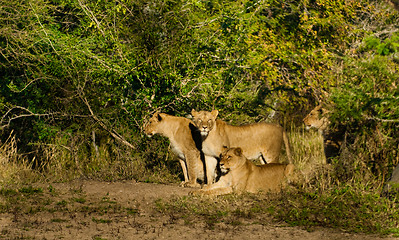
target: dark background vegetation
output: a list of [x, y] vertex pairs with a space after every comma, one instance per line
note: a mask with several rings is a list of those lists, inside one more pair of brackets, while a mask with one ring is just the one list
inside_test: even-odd
[[142, 132], [143, 123], [156, 111], [182, 116], [189, 114], [191, 109], [204, 110], [218, 109], [223, 119], [236, 123], [263, 121], [276, 121], [288, 128], [302, 128], [302, 118], [315, 106], [321, 103], [330, 111], [331, 125], [345, 128], [345, 140], [336, 173], [336, 181], [347, 181], [357, 172], [364, 176], [364, 171], [384, 182], [398, 162], [399, 86], [399, 15], [388, 1], [358, 0], [245, 0], [241, 1], [201, 0], [180, 1], [176, 0], [134, 1], [41, 0], [23, 1], [0, 0], [0, 110], [2, 143], [11, 136], [15, 139], [20, 161], [28, 162], [33, 169], [56, 179], [83, 177], [111, 180], [132, 179], [143, 181], [175, 181], [180, 168], [167, 152], [168, 144], [163, 137], [149, 140]]

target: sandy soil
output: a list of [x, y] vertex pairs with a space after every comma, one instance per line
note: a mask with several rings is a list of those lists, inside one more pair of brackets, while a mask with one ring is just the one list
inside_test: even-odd
[[[365, 240], [387, 239], [391, 240], [399, 238], [388, 237], [384, 238], [372, 235], [358, 234], [352, 234], [329, 229], [317, 229], [310, 232], [298, 227], [289, 227], [283, 224], [277, 224], [272, 222], [264, 224], [243, 224], [236, 226], [227, 225], [222, 223], [211, 229], [201, 222], [188, 225], [181, 219], [175, 219], [171, 221], [170, 217], [155, 210], [154, 206], [156, 199], [166, 199], [176, 196], [187, 195], [190, 189], [180, 187], [176, 185], [169, 185], [142, 183], [131, 181], [109, 183], [94, 181], [76, 181], [69, 183], [63, 183], [51, 184], [51, 187], [56, 194], [48, 196], [54, 198], [47, 204], [56, 206], [72, 202], [71, 199], [75, 199], [73, 207], [65, 208], [65, 211], [33, 211], [29, 214], [20, 214], [17, 209], [6, 214], [0, 214], [0, 239], [137, 239], [270, 239], [313, 240], [330, 239], [335, 240], [342, 239]], [[89, 209], [96, 206], [100, 202], [108, 206], [116, 203], [120, 207], [132, 209], [132, 213], [127, 214], [122, 211], [108, 209], [106, 214], [102, 211], [94, 211]], [[83, 196], [84, 201], [78, 201]], [[79, 211], [72, 210], [81, 207]], [[48, 189], [49, 185], [42, 187]]]

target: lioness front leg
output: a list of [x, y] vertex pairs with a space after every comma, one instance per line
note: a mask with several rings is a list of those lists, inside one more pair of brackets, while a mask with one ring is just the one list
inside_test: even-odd
[[231, 185], [231, 177], [228, 173], [227, 175], [221, 177], [219, 181], [214, 184], [207, 185], [202, 188], [202, 189], [195, 191], [191, 192], [191, 194], [196, 195], [219, 195], [228, 194], [233, 192], [233, 189]]
[[213, 184], [216, 178], [216, 174], [217, 160], [216, 158], [209, 156], [205, 156], [206, 173], [207, 183], [208, 185]]
[[198, 187], [202, 186], [197, 182], [198, 177], [202, 174], [203, 176], [203, 169], [201, 172], [201, 168], [203, 168], [200, 155], [199, 153], [187, 153], [185, 154], [186, 158], [186, 161], [185, 161], [187, 168], [188, 179], [185, 180], [184, 187]]
[[180, 159], [179, 160], [179, 161], [181, 165], [184, 176], [184, 180], [181, 184], [181, 186], [184, 186], [188, 181], [187, 169], [186, 162], [184, 160]]
[[209, 186], [208, 187], [192, 192], [193, 195], [221, 195], [228, 194], [233, 192], [233, 188], [230, 186], [224, 186], [218, 187], [212, 186], [214, 187]]

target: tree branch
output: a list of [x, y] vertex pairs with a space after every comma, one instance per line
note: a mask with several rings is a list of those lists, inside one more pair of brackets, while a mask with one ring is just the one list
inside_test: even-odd
[[126, 140], [125, 141], [124, 137], [119, 134], [114, 130], [107, 127], [106, 124], [97, 117], [92, 110], [88, 101], [85, 97], [82, 97], [83, 102], [84, 102], [88, 109], [91, 115], [90, 115], [93, 120], [94, 120], [105, 130], [113, 137], [120, 142], [125, 145], [132, 149], [136, 149], [136, 147], [134, 146]]
[[366, 115], [364, 115], [365, 118], [369, 120], [379, 121], [382, 122], [395, 123], [399, 123], [399, 119], [383, 119], [376, 117], [373, 116], [373, 117]]
[[105, 35], [105, 34], [103, 30], [101, 29], [101, 25], [99, 21], [97, 19], [94, 14], [87, 6], [82, 3], [82, 1], [78, 0], [79, 4], [80, 5], [82, 9], [89, 18], [96, 24], [97, 28], [101, 33], [104, 37]]
[[[91, 115], [70, 115], [57, 112], [51, 113], [39, 114], [35, 113], [24, 107], [19, 106], [15, 106], [9, 109], [2, 117], [0, 121], [0, 130], [9, 127], [10, 123], [15, 120], [22, 118], [31, 117], [48, 117], [52, 116], [65, 117], [89, 117], [96, 121], [98, 124], [114, 138], [123, 144], [127, 146], [132, 149], [136, 149], [137, 148], [123, 138], [124, 137], [119, 134], [114, 130], [109, 128], [104, 122], [95, 115], [90, 106], [86, 98], [82, 97], [83, 101], [87, 107]], [[15, 110], [20, 110], [26, 112], [26, 113], [17, 114], [17, 115], [10, 116], [11, 112]]]
[[[15, 106], [11, 108], [10, 108], [2, 117], [0, 121], [1, 124], [0, 129], [2, 129], [8, 127], [12, 121], [13, 121], [20, 118], [31, 117], [46, 117], [55, 115], [56, 113], [38, 114], [34, 113], [28, 109], [20, 106]], [[12, 111], [18, 109], [27, 112], [27, 113], [13, 116], [9, 117], [6, 121], [7, 116], [9, 116]], [[2, 123], [7, 122], [4, 124]]]

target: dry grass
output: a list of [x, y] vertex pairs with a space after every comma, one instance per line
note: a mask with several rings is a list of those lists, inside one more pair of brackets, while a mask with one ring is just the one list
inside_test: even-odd
[[[327, 171], [328, 167], [326, 164], [326, 160], [324, 152], [323, 140], [323, 136], [316, 131], [310, 130], [309, 131], [302, 128], [292, 127], [288, 134], [289, 139], [291, 148], [292, 161], [296, 168], [297, 178], [298, 183], [303, 186], [308, 186], [310, 181], [316, 177], [319, 177], [321, 171]], [[287, 162], [288, 160], [286, 154], [282, 154], [281, 159], [282, 162]], [[321, 182], [324, 182], [325, 180], [320, 179]]]
[[[177, 177], [174, 172], [177, 164], [153, 166], [157, 162], [148, 162], [152, 159], [142, 159], [139, 155], [116, 148], [108, 147], [113, 144], [106, 144], [99, 146], [97, 153], [93, 152], [90, 158], [84, 157], [88, 155], [81, 151], [91, 151], [82, 147], [78, 138], [65, 140], [65, 138], [60, 137], [52, 144], [41, 145], [42, 155], [40, 169], [43, 173], [48, 181], [67, 181], [80, 176], [84, 175], [99, 179], [110, 180], [126, 179], [133, 178], [140, 181], [168, 182], [172, 181], [171, 176]], [[300, 175], [307, 179], [314, 173], [316, 168], [324, 165], [325, 159], [323, 151], [323, 137], [316, 131], [308, 131], [298, 128], [292, 128], [288, 134], [291, 146], [293, 161]], [[11, 134], [7, 140], [0, 145], [0, 184], [22, 181], [28, 182], [32, 179], [23, 179], [22, 176], [33, 175], [32, 166], [26, 159], [17, 153], [16, 137]], [[156, 153], [159, 147], [155, 142], [145, 143], [148, 147], [147, 152]], [[157, 153], [153, 158], [169, 158], [164, 162], [168, 163], [173, 156]], [[288, 161], [286, 155], [282, 153], [281, 158], [282, 163]], [[153, 148], [149, 146], [156, 144]], [[151, 169], [145, 170], [150, 166]], [[172, 173], [167, 174], [168, 170]], [[141, 178], [145, 175], [145, 179]]]
[[311, 166], [325, 164], [326, 160], [324, 153], [323, 143], [323, 139], [322, 135], [317, 132], [312, 130], [308, 131], [301, 129], [296, 129], [292, 128], [289, 134], [289, 137], [293, 154], [293, 161], [297, 168], [301, 170], [307, 170]]
[[24, 157], [18, 154], [17, 150], [17, 146], [15, 137], [12, 132], [4, 143], [0, 143], [0, 186], [4, 186], [12, 184], [18, 184], [28, 180], [29, 181], [34, 181], [39, 176], [32, 169], [32, 165], [28, 163]]

